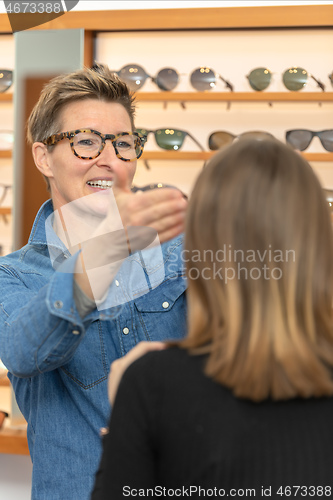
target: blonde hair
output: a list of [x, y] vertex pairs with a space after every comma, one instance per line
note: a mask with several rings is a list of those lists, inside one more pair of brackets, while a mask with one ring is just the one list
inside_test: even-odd
[[[39, 98], [30, 115], [27, 124], [27, 139], [30, 144], [37, 142], [42, 142], [52, 135], [61, 132], [61, 114], [63, 109], [72, 102], [89, 99], [93, 99], [102, 100], [106, 102], [113, 102], [122, 104], [128, 113], [131, 122], [132, 130], [134, 130], [134, 118], [135, 112], [134, 101], [134, 97], [130, 92], [126, 84], [120, 80], [118, 76], [109, 69], [106, 65], [100, 64], [95, 64], [93, 68], [86, 68], [67, 74], [62, 74], [50, 80], [44, 87]], [[44, 176], [48, 189], [50, 188], [48, 178]], [[55, 146], [47, 146], [51, 149]]]
[[196, 353], [203, 349], [209, 353], [205, 371], [207, 375], [233, 390], [236, 396], [258, 401], [268, 398], [277, 399], [331, 395], [333, 391], [332, 371], [333, 359], [332, 303], [333, 297], [333, 241], [329, 210], [320, 185], [309, 164], [288, 146], [273, 140], [241, 140], [216, 154], [199, 177], [190, 199], [185, 234], [185, 248], [189, 255], [187, 268], [189, 303], [189, 335], [180, 345]]

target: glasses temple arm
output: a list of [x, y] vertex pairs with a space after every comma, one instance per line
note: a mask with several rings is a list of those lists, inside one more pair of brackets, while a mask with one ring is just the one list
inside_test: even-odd
[[0, 204], [1, 206], [3, 202], [9, 189], [13, 186], [9, 185], [0, 184], [0, 188], [1, 187], [3, 188], [3, 192], [0, 198]]
[[219, 77], [221, 80], [222, 81], [225, 83], [226, 87], [230, 89], [231, 93], [234, 89], [234, 88], [232, 84], [228, 81], [224, 79], [220, 74]]
[[151, 170], [150, 165], [149, 167], [148, 161], [144, 159], [143, 161], [145, 166], [147, 170]]
[[325, 91], [325, 86], [321, 81], [317, 79], [312, 75], [311, 76], [311, 77], [317, 84], [321, 89], [323, 91]]
[[187, 134], [196, 144], [202, 151], [205, 151], [203, 147], [196, 139], [193, 135], [188, 132], [187, 133]]

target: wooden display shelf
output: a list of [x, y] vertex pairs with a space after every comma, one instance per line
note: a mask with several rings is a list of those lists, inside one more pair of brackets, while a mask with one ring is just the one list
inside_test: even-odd
[[[333, 102], [333, 92], [287, 92], [289, 91], [281, 92], [227, 92], [217, 92], [213, 91], [201, 92], [183, 92], [161, 91], [159, 92], [138, 92], [135, 94], [137, 102], [216, 102], [220, 101], [225, 102]], [[0, 93], [0, 102], [12, 102], [13, 98], [13, 93]]]
[[333, 92], [264, 92], [216, 92], [212, 91], [202, 92], [182, 92], [163, 91], [159, 92], [138, 92], [135, 94], [137, 102], [215, 102], [219, 101], [230, 102], [333, 102]]
[[[208, 8], [147, 9], [132, 10], [130, 17], [127, 10], [117, 10], [91, 11], [71, 11], [48, 22], [44, 14], [17, 14], [12, 16], [31, 18], [34, 30], [53, 29], [75, 29], [82, 28], [93, 31], [126, 31], [131, 30], [140, 31], [153, 29], [158, 30], [171, 29], [175, 30], [188, 29], [211, 29], [278, 28], [328, 27], [333, 25], [333, 5], [305, 5], [291, 6], [263, 6]], [[3, 13], [0, 17], [0, 33], [13, 33], [7, 14]]]
[[[227, 92], [217, 92], [213, 91], [201, 92], [183, 92], [161, 91], [159, 92], [138, 92], [135, 94], [137, 102], [220, 102], [218, 101], [227, 102], [333, 102], [333, 92], [287, 92], [289, 91], [281, 92]], [[0, 93], [0, 102], [12, 102], [13, 98], [13, 93]]]
[[[207, 160], [211, 158], [217, 151], [200, 151], [196, 152], [184, 151], [145, 151], [142, 157], [143, 160]], [[308, 161], [330, 162], [331, 160], [333, 163], [333, 153], [301, 153], [304, 158]]]
[[315, 161], [322, 162], [333, 162], [333, 153], [301, 153], [304, 158], [308, 161], [311, 162]]
[[27, 439], [27, 434], [26, 429], [20, 429], [5, 427], [0, 430], [0, 453], [7, 454], [25, 455], [29, 455], [29, 451]]
[[0, 102], [12, 102], [13, 100], [13, 94], [8, 92], [4, 92], [6, 93], [0, 93]]
[[11, 215], [12, 211], [11, 207], [0, 207], [0, 215]]
[[12, 158], [12, 150], [0, 150], [0, 159], [3, 159]]
[[141, 159], [148, 160], [178, 160], [208, 160], [212, 156], [214, 152], [206, 151], [191, 152], [187, 151], [145, 151]]

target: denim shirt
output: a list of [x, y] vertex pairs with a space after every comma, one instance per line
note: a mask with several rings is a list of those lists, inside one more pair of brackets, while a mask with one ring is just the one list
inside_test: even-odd
[[46, 239], [45, 222], [52, 213], [52, 203], [49, 199], [40, 209], [35, 220], [28, 244], [21, 249], [0, 259], [0, 358], [9, 370], [9, 377], [14, 389], [18, 405], [28, 423], [28, 442], [33, 465], [32, 500], [87, 500], [90, 496], [101, 454], [100, 429], [108, 424], [110, 409], [107, 394], [107, 379], [111, 362], [122, 356], [141, 340], [160, 340], [182, 338], [186, 331], [186, 307], [185, 292], [186, 284], [181, 256], [182, 236], [161, 245], [164, 267], [164, 281], [148, 293], [115, 307], [101, 310], [95, 309], [82, 319], [77, 311], [73, 297], [73, 273], [75, 258], [63, 252], [63, 258], [67, 266], [66, 272], [55, 270], [52, 264]]

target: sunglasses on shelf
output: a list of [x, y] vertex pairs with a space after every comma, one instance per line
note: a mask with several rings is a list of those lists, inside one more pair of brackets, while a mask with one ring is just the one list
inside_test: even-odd
[[[187, 131], [169, 128], [163, 129], [149, 130], [140, 128], [135, 130], [141, 138], [144, 146], [148, 139], [149, 134], [154, 134], [155, 139], [156, 143], [161, 149], [178, 151], [182, 146], [186, 137], [186, 136], [190, 137], [201, 150], [204, 151], [203, 146], [198, 142], [194, 136]], [[148, 161], [144, 159], [144, 163], [147, 169], [150, 170], [150, 167]]]
[[1, 69], [0, 72], [0, 92], [4, 92], [9, 89], [13, 82], [13, 71], [9, 70]]
[[225, 131], [215, 131], [209, 136], [208, 143], [210, 150], [217, 150], [232, 143], [236, 139], [254, 139], [261, 140], [269, 138], [274, 139], [273, 135], [267, 132], [263, 131], [250, 131], [242, 133], [238, 135], [235, 135], [229, 132]]
[[182, 146], [186, 137], [186, 136], [190, 137], [201, 150], [204, 151], [203, 146], [187, 131], [170, 128], [166, 128], [164, 129], [149, 130], [145, 129], [136, 129], [136, 131], [142, 139], [145, 145], [146, 141], [147, 142], [149, 134], [154, 134], [155, 140], [158, 146], [163, 149], [167, 150], [171, 150], [178, 151]]
[[[286, 88], [291, 91], [298, 91], [302, 89], [307, 83], [311, 77], [316, 83], [319, 88], [323, 91], [325, 91], [325, 85], [320, 81], [310, 74], [303, 68], [299, 67], [290, 67], [283, 73], [282, 78], [283, 83]], [[272, 72], [268, 69], [263, 67], [259, 67], [254, 69], [246, 76], [252, 89], [256, 91], [261, 91], [266, 89], [270, 85], [272, 78]]]
[[333, 72], [327, 76], [329, 77], [329, 78], [331, 82], [331, 83], [333, 87]]
[[324, 149], [330, 152], [333, 152], [333, 129], [323, 130], [318, 132], [305, 129], [294, 129], [286, 131], [286, 142], [290, 144], [294, 148], [300, 151], [303, 151], [308, 148], [311, 142], [314, 137], [318, 137]]
[[[152, 76], [147, 73], [143, 67], [135, 64], [130, 64], [123, 67], [118, 71], [114, 71], [128, 86], [131, 91], [136, 91], [143, 87], [147, 79], [151, 79], [161, 91], [172, 91], [178, 85], [180, 77], [179, 73], [174, 68], [164, 68], [159, 71], [156, 76]], [[230, 91], [233, 91], [233, 86], [230, 82], [226, 80], [220, 75], [210, 68], [203, 66], [192, 71], [190, 78], [190, 82], [193, 88], [198, 91], [203, 91], [212, 90], [216, 85], [218, 80], [220, 79]]]

